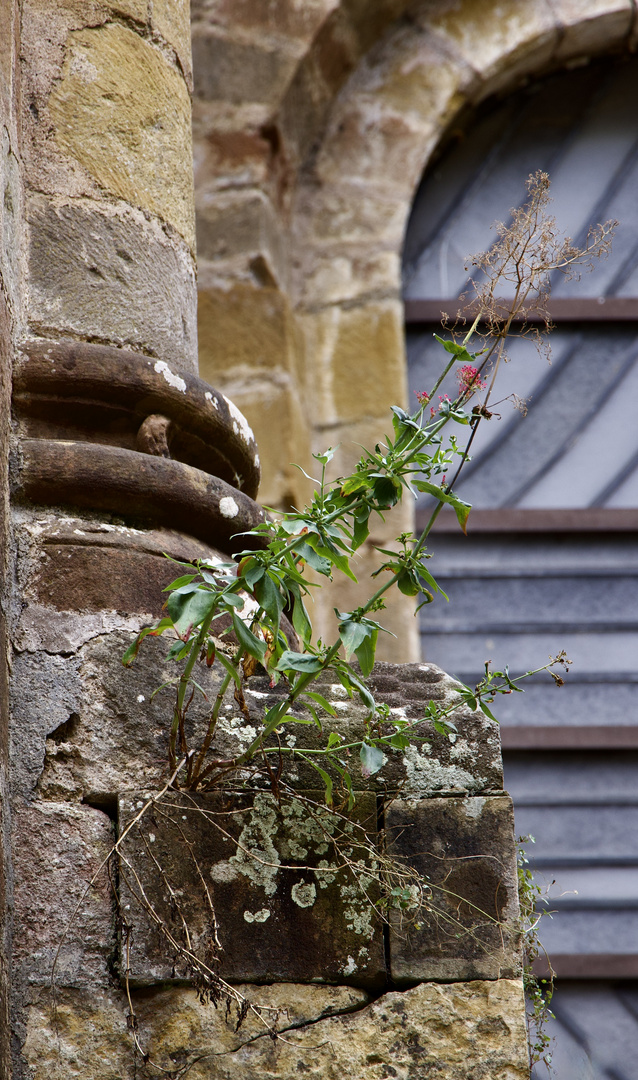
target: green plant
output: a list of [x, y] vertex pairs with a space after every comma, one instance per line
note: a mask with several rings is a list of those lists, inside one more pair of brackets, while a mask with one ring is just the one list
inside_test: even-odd
[[[319, 469], [311, 502], [304, 510], [276, 513], [244, 537], [249, 544], [235, 562], [181, 566], [185, 572], [167, 587], [166, 616], [155, 626], [143, 630], [124, 656], [124, 664], [132, 664], [145, 637], [170, 632], [173, 638], [167, 657], [183, 668], [172, 681], [176, 692], [168, 743], [168, 767], [171, 774], [183, 760], [176, 784], [192, 791], [210, 789], [259, 759], [301, 757], [320, 775], [330, 805], [333, 787], [326, 763], [352, 793], [351, 759], [356, 751], [365, 777], [382, 768], [387, 753], [401, 752], [419, 735], [417, 723], [391, 717], [375, 700], [366, 682], [374, 663], [385, 594], [396, 586], [404, 595], [423, 598], [416, 611], [443, 593], [428, 567], [427, 537], [443, 505], [451, 505], [464, 532], [471, 507], [453, 492], [479, 426], [490, 419], [489, 401], [514, 321], [545, 305], [550, 272], [574, 273], [574, 265], [608, 249], [612, 223], [594, 229], [583, 250], [557, 237], [555, 222], [546, 214], [549, 180], [541, 172], [529, 180], [529, 204], [514, 212], [510, 228], [499, 227], [499, 238], [489, 253], [473, 260], [487, 282], [477, 286], [476, 316], [468, 331], [445, 339], [435, 334], [444, 356], [442, 373], [432, 388], [418, 394], [418, 407], [411, 415], [399, 406], [392, 406], [392, 434], [362, 455], [352, 474], [328, 482], [328, 467], [335, 451], [314, 455]], [[368, 536], [371, 515], [383, 516], [404, 497], [426, 492], [435, 501], [429, 521], [419, 536], [402, 532], [393, 549], [378, 549], [384, 560], [373, 576], [386, 578], [363, 604], [350, 611], [337, 611], [338, 637], [329, 644], [314, 640], [305, 598], [313, 586], [305, 572], [309, 568], [317, 579], [343, 575], [355, 582], [354, 557]], [[244, 751], [231, 759], [216, 758], [212, 750], [222, 705], [229, 690], [243, 701], [243, 684], [260, 664], [268, 672], [273, 686], [283, 679], [288, 691], [266, 713], [260, 730]], [[347, 745], [338, 732], [328, 730], [322, 747], [302, 750], [283, 745], [276, 737], [284, 724], [315, 723], [320, 732], [335, 709], [312, 687], [318, 676], [329, 671], [351, 696], [356, 693], [369, 711], [363, 738]], [[439, 733], [454, 739], [453, 711], [464, 702], [492, 717], [489, 701], [518, 687], [506, 673], [487, 676], [474, 690], [461, 686], [457, 703], [447, 707], [430, 706], [427, 716]], [[219, 668], [223, 676], [200, 743], [189, 746], [185, 721], [192, 694], [201, 690], [193, 676], [198, 662]], [[457, 366], [458, 393], [453, 401], [447, 395], [432, 403], [447, 373]], [[282, 630], [282, 616], [289, 611], [300, 648], [293, 649]], [[515, 293], [505, 307], [495, 292], [505, 281]], [[232, 627], [234, 641], [215, 629], [224, 621]], [[524, 326], [520, 333], [539, 333]]]
[[[355, 763], [365, 779], [381, 771], [388, 757], [426, 739], [422, 726], [426, 720], [443, 739], [456, 740], [455, 711], [464, 704], [494, 720], [491, 706], [497, 695], [521, 691], [520, 680], [547, 669], [558, 685], [563, 679], [552, 669], [569, 664], [563, 652], [540, 667], [515, 678], [486, 664], [484, 677], [475, 688], [459, 685], [452, 701], [429, 704], [417, 721], [401, 717], [376, 700], [367, 680], [373, 668], [385, 595], [396, 586], [405, 596], [422, 598], [415, 611], [445, 595], [429, 568], [428, 535], [443, 506], [451, 506], [464, 532], [471, 508], [454, 490], [480, 425], [492, 418], [489, 407], [500, 365], [506, 360], [506, 345], [516, 323], [533, 312], [544, 314], [550, 272], [573, 273], [576, 265], [607, 251], [613, 224], [596, 227], [581, 250], [560, 239], [547, 210], [549, 181], [542, 172], [530, 179], [528, 205], [514, 213], [510, 228], [499, 227], [499, 238], [488, 254], [473, 261], [484, 280], [476, 286], [475, 318], [468, 330], [459, 319], [446, 338], [435, 334], [442, 351], [442, 372], [433, 386], [419, 393], [415, 412], [392, 406], [392, 431], [371, 450], [365, 450], [350, 475], [328, 479], [334, 449], [315, 455], [314, 495], [306, 508], [283, 513], [272, 511], [268, 520], [244, 536], [246, 547], [234, 561], [179, 564], [182, 572], [167, 588], [166, 615], [154, 626], [143, 629], [122, 659], [132, 665], [145, 638], [171, 635], [167, 656], [179, 671], [158, 689], [173, 689], [174, 701], [168, 734], [166, 791], [179, 789], [189, 798], [217, 789], [240, 792], [258, 781], [269, 786], [275, 799], [298, 797], [289, 781], [290, 769], [301, 761], [319, 777], [328, 810], [340, 824], [355, 805]], [[432, 512], [421, 534], [402, 533], [392, 548], [378, 548], [382, 560], [367, 600], [352, 610], [337, 610], [337, 636], [329, 643], [314, 639], [306, 599], [319, 580], [342, 575], [356, 582], [356, 554], [369, 536], [371, 517], [382, 517], [403, 498], [423, 493], [432, 498]], [[433, 910], [432, 890], [407, 868], [379, 853], [366, 837], [357, 841], [374, 865], [379, 899], [370, 901], [383, 919], [395, 908], [417, 923], [420, 910]], [[220, 757], [215, 745], [226, 701], [232, 696], [246, 718], [245, 683], [260, 667], [279, 691], [247, 744], [233, 756]], [[526, 985], [533, 1004], [532, 1028], [537, 1032], [549, 1002], [532, 977], [535, 887], [524, 862], [518, 869], [523, 911], [521, 928], [527, 941]], [[337, 713], [316, 682], [325, 675], [361, 701], [366, 712], [362, 733], [348, 740], [331, 721]], [[195, 956], [165, 927], [166, 942], [190, 965], [202, 994], [234, 1001], [240, 1022], [246, 1006], [233, 989], [223, 986], [210, 963]], [[195, 677], [200, 664], [218, 673], [217, 687], [203, 726], [189, 725], [189, 709], [195, 693], [207, 696]], [[348, 854], [339, 857], [366, 896], [371, 872]], [[313, 725], [317, 736], [300, 747], [289, 734], [295, 725]], [[457, 389], [454, 399], [436, 396], [447, 374], [456, 367]], [[130, 863], [121, 868], [144, 905], [144, 889]], [[533, 1044], [534, 1061], [547, 1055], [542, 1033]], [[514, 290], [506, 304], [497, 294], [504, 282]], [[539, 337], [537, 329], [523, 324], [517, 333]], [[160, 806], [159, 796], [147, 805]], [[309, 812], [323, 818], [314, 805]]]
[[[546, 1025], [555, 1016], [550, 1009], [554, 990], [554, 973], [548, 956], [542, 946], [539, 935], [539, 926], [544, 916], [552, 917], [548, 907], [549, 900], [546, 889], [534, 877], [524, 845], [535, 843], [535, 838], [529, 834], [517, 838], [517, 866], [520, 920], [523, 950], [523, 980], [527, 1009], [527, 1017], [529, 1038], [530, 1066], [542, 1062], [550, 1069], [552, 1060], [551, 1049], [551, 1039], [546, 1030]], [[543, 956], [549, 970], [547, 976], [538, 976], [534, 969], [535, 962]]]

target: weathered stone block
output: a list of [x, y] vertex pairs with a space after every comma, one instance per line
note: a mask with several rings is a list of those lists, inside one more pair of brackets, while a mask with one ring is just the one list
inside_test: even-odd
[[192, 249], [194, 245], [191, 127], [189, 94], [182, 74], [168, 63], [165, 56], [137, 33], [115, 22], [98, 28], [72, 32], [69, 36], [66, 56], [60, 79], [49, 99], [49, 108], [58, 146], [76, 159], [102, 188], [132, 205], [151, 212], [175, 227]]
[[14, 937], [14, 961], [22, 979], [32, 984], [50, 986], [54, 968], [57, 986], [95, 987], [109, 982], [108, 962], [115, 945], [114, 900], [105, 867], [89, 889], [90, 883], [108, 856], [114, 842], [113, 825], [105, 813], [87, 806], [37, 802], [31, 805], [18, 805], [14, 811], [15, 920], [18, 931]]
[[556, 52], [557, 58], [595, 55], [601, 51], [608, 51], [626, 41], [634, 18], [634, 6], [630, 0], [552, 0], [552, 7], [561, 26], [561, 39]]
[[257, 368], [287, 370], [287, 359], [289, 327], [288, 300], [279, 290], [238, 283], [228, 290], [200, 290], [198, 308], [199, 335], [201, 340], [200, 361], [201, 377], [218, 385], [233, 378], [234, 369], [239, 368], [247, 373]]
[[386, 417], [389, 403], [403, 403], [407, 397], [401, 303], [397, 300], [389, 299], [372, 303], [361, 303], [356, 306], [332, 307], [315, 312], [305, 312], [300, 318], [306, 356], [313, 359], [315, 384], [313, 395], [317, 421], [324, 424], [351, 423], [377, 417]]
[[157, 224], [147, 220], [140, 211], [116, 209], [78, 201], [59, 204], [45, 197], [34, 196], [29, 207], [30, 318], [32, 325], [45, 331], [65, 332], [122, 345], [129, 345], [170, 361], [177, 369], [197, 370], [197, 341], [195, 319], [195, 276], [190, 254], [179, 241], [171, 241]]
[[273, 105], [278, 103], [294, 71], [295, 65], [295, 56], [264, 41], [249, 44], [215, 36], [210, 33], [194, 35], [192, 46], [195, 95], [206, 100], [217, 100], [233, 102], [256, 101]]
[[267, 0], [191, 0], [191, 16], [195, 33], [209, 25], [214, 20], [215, 25], [223, 26], [230, 32], [239, 33], [260, 40], [266, 35], [274, 35], [301, 43], [309, 42], [322, 22], [337, 5], [337, 0], [294, 0], [280, 0], [274, 5]]
[[269, 199], [261, 191], [249, 190], [240, 192], [222, 193], [199, 201], [197, 217], [197, 249], [199, 259], [213, 260], [238, 255], [250, 256], [254, 259], [260, 255], [266, 265], [271, 285], [282, 279], [285, 269], [285, 263], [281, 237], [281, 224], [278, 220]]
[[465, 60], [485, 77], [489, 77], [506, 67], [512, 72], [517, 61], [526, 54], [543, 48], [548, 59], [558, 40], [557, 21], [550, 4], [545, 2], [521, 5], [517, 0], [503, 0], [491, 9], [481, 0], [434, 0], [421, 17], [422, 23], [430, 30], [442, 35]]
[[[128, 962], [131, 979], [138, 984], [193, 976], [183, 958], [177, 956], [159, 927], [159, 919], [174, 938], [228, 981], [263, 981], [351, 982], [361, 985], [379, 985], [385, 977], [382, 927], [373, 906], [379, 892], [369, 872], [371, 860], [364, 838], [376, 836], [376, 799], [371, 793], [359, 793], [352, 822], [336, 818], [323, 807], [320, 793], [308, 793], [305, 801], [285, 797], [280, 804], [268, 793], [232, 797], [168, 795], [135, 826], [121, 845], [120, 896], [125, 920], [132, 926], [129, 951], [121, 960], [122, 972]], [[128, 795], [119, 797], [120, 834], [134, 818], [145, 797]], [[217, 967], [215, 940], [217, 932], [222, 948]], [[138, 900], [142, 889], [154, 916]], [[357, 862], [356, 876], [344, 864]]]
[[[274, 1043], [250, 1016], [236, 1034], [224, 1019], [224, 1010], [199, 1005], [193, 992], [175, 989], [133, 994], [141, 1044], [167, 1073], [186, 1068], [192, 1080], [285, 1080], [298, 1076], [314, 1080], [389, 1080], [529, 1080], [529, 1069], [522, 984], [519, 979], [441, 985], [430, 982], [401, 993], [388, 993], [368, 1005], [362, 992], [343, 987], [307, 987], [291, 984], [257, 987], [239, 987], [251, 1000], [264, 1005], [283, 1039]], [[139, 1058], [135, 1059], [125, 1018], [126, 1004], [110, 995], [88, 996], [61, 990], [55, 1016], [49, 1000], [37, 1000], [30, 1011], [24, 1057], [35, 1080], [128, 1080], [140, 1075]]]
[[410, 913], [392, 913], [390, 948], [392, 978], [396, 981], [488, 979], [510, 978], [520, 973], [519, 941], [515, 923], [518, 913], [518, 901], [513, 809], [509, 797], [499, 797], [411, 801], [397, 800], [386, 809], [385, 822], [389, 854], [412, 865], [430, 883], [431, 895], [428, 911], [418, 910], [411, 925]]

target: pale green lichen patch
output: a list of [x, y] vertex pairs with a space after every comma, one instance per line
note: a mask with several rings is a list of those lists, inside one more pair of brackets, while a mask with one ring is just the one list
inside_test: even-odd
[[272, 799], [265, 795], [256, 795], [248, 820], [240, 834], [237, 851], [228, 861], [237, 867], [238, 872], [246, 877], [254, 884], [263, 888], [266, 896], [271, 896], [275, 893], [277, 886], [276, 880], [281, 860], [274, 843], [274, 837], [277, 831], [277, 813]]
[[269, 918], [271, 913], [268, 908], [263, 908], [254, 913], [246, 910], [243, 913], [244, 920], [249, 923], [264, 923]]
[[316, 900], [316, 888], [314, 883], [307, 883], [303, 881], [294, 885], [291, 890], [291, 895], [295, 904], [302, 908], [312, 907]]
[[411, 795], [425, 795], [442, 792], [471, 792], [483, 789], [487, 779], [474, 775], [457, 763], [446, 765], [437, 759], [421, 752], [418, 747], [412, 745], [404, 752], [404, 761], [407, 779], [407, 789]]

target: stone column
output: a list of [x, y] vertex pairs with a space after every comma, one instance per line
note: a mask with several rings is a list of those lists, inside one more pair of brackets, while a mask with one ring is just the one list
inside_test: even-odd
[[[197, 377], [189, 5], [187, 0], [25, 0], [20, 9], [21, 82], [12, 56], [12, 5], [2, 7], [2, 170], [3, 190], [0, 311], [0, 355], [13, 370], [12, 515], [6, 574], [12, 673], [7, 738], [11, 779], [3, 798], [9, 895], [3, 907], [14, 912], [4, 955], [12, 937], [11, 986], [3, 985], [3, 1004], [11, 998], [14, 1059], [1, 1073], [17, 1079], [30, 1074], [22, 1050], [39, 1032], [61, 1031], [51, 1009], [52, 969], [64, 1003], [60, 1015], [71, 1028], [82, 998], [103, 999], [124, 1018], [112, 960], [116, 934], [112, 897], [104, 880], [73, 913], [84, 888], [113, 842], [116, 797], [126, 787], [152, 785], [164, 770], [160, 715], [148, 710], [152, 687], [133, 687], [119, 661], [132, 632], [155, 619], [162, 605], [161, 589], [175, 574], [164, 553], [178, 559], [227, 557], [238, 544], [231, 538], [264, 517], [254, 500], [259, 481], [259, 462], [251, 430], [235, 406]], [[97, 1059], [88, 1056], [87, 1075], [96, 1075]], [[111, 1069], [108, 1050], [101, 1047], [99, 1060]], [[21, 120], [14, 119], [14, 101], [21, 104]]]

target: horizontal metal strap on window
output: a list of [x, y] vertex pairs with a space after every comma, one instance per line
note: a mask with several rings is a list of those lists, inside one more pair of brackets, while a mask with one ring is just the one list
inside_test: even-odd
[[[638, 298], [630, 297], [595, 297], [593, 298], [577, 298], [549, 299], [547, 306], [550, 319], [555, 324], [578, 322], [615, 321], [638, 321]], [[406, 324], [440, 323], [444, 315], [453, 323], [460, 309], [463, 318], [472, 321], [476, 317], [477, 309], [473, 303], [466, 304], [458, 298], [444, 299], [408, 299], [404, 300], [405, 320]], [[531, 310], [527, 313], [522, 312], [514, 322], [543, 323], [545, 319], [535, 311]], [[504, 300], [499, 304], [504, 318], [510, 308], [508, 302]]]
[[[597, 507], [593, 508], [525, 509], [517, 508], [475, 509], [470, 514], [467, 526], [468, 535], [475, 533], [559, 533], [638, 532], [638, 508], [614, 508]], [[461, 535], [457, 518], [453, 511], [444, 510], [440, 513], [433, 526], [432, 533], [450, 533]], [[416, 513], [416, 526], [419, 531], [426, 527], [431, 511], [419, 508]]]
[[[549, 958], [555, 975], [559, 979], [638, 979], [638, 954], [580, 954], [550, 954]], [[534, 963], [534, 972], [540, 976], [546, 976], [548, 972], [547, 957], [541, 956]]]
[[567, 726], [547, 725], [500, 726], [502, 750], [599, 750], [638, 749], [638, 725], [571, 725]]

